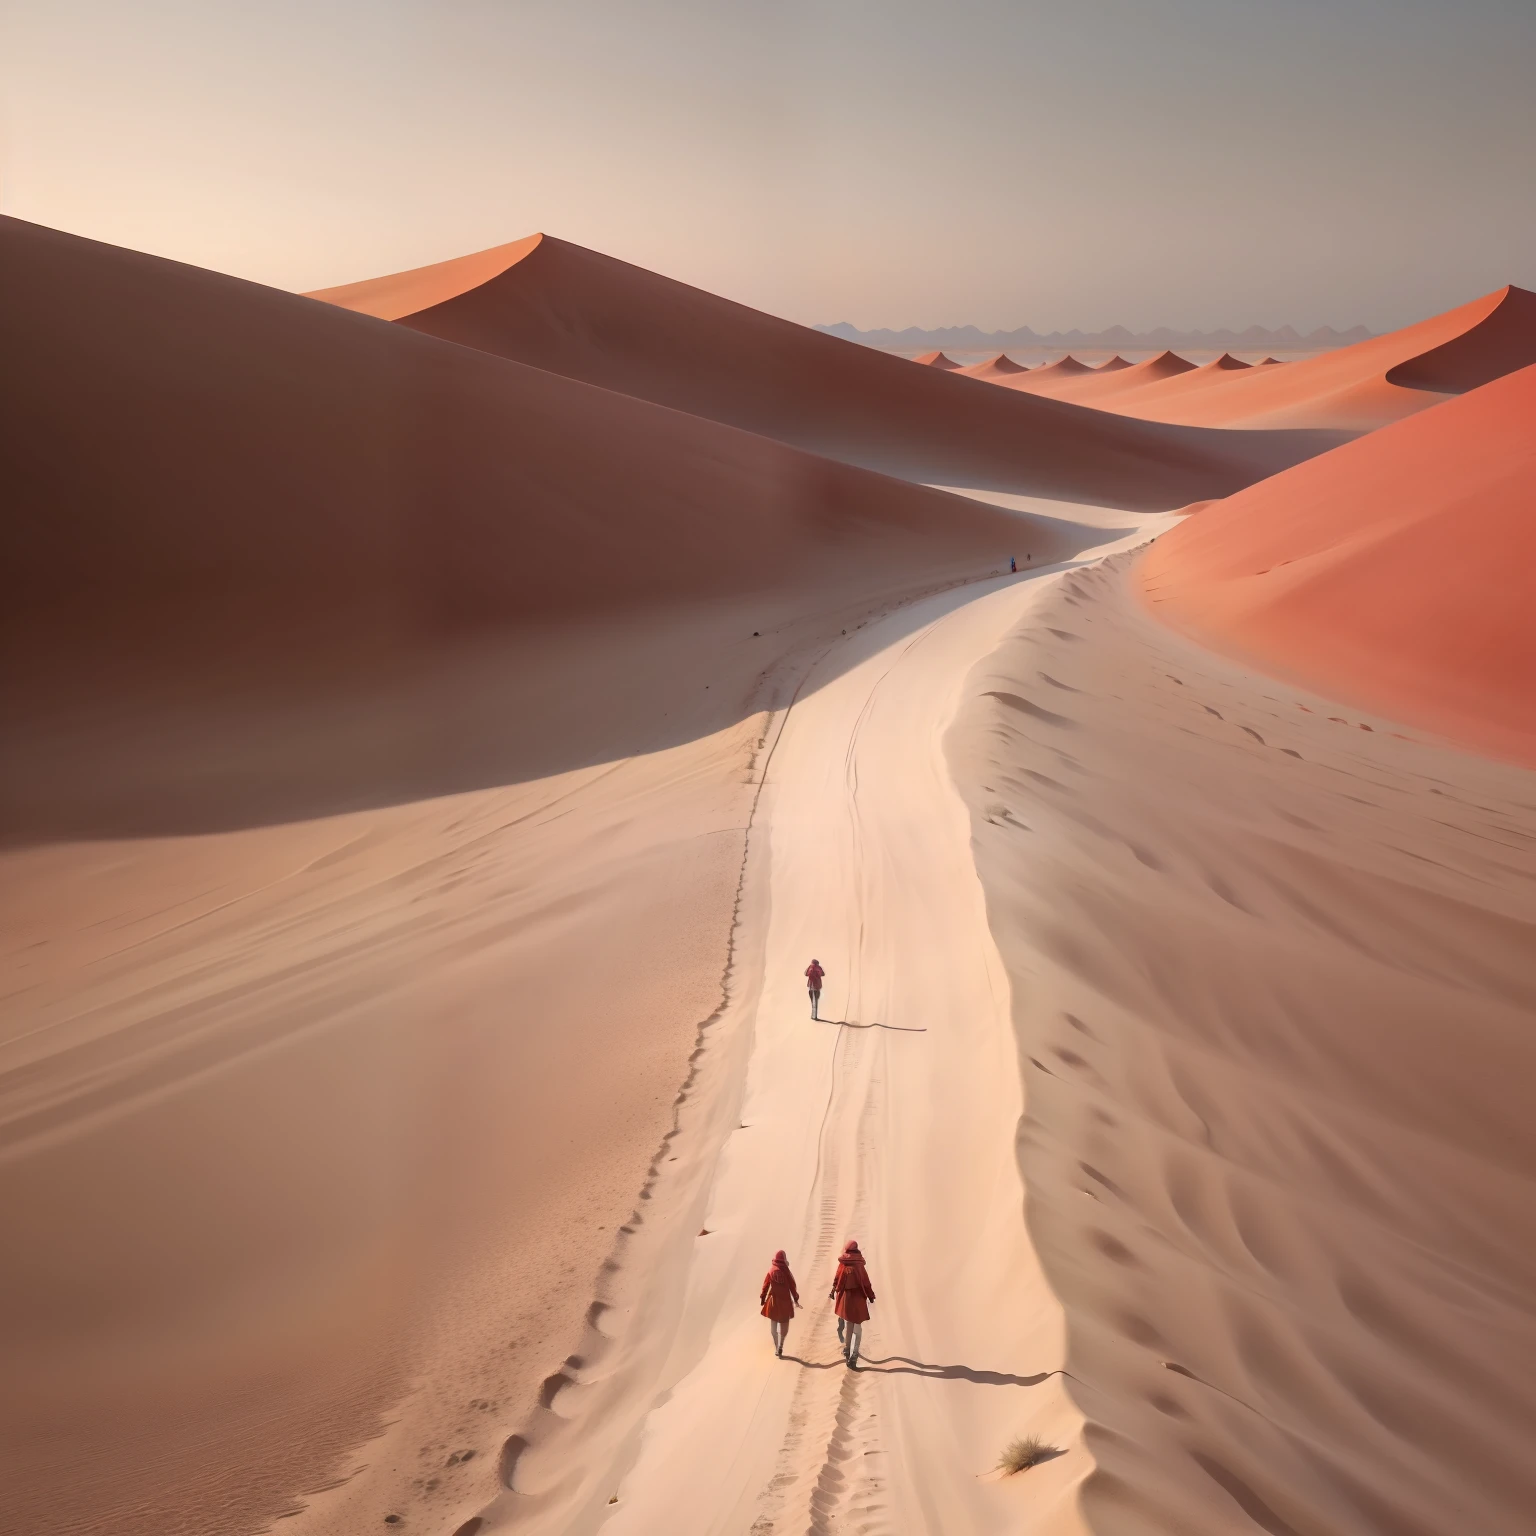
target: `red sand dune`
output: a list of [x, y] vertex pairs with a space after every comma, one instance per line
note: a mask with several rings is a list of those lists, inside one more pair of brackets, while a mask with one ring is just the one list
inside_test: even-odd
[[1278, 367], [1244, 370], [1192, 393], [1178, 381], [1118, 395], [1103, 408], [1149, 420], [1244, 427], [1331, 427], [1359, 432], [1373, 430], [1536, 362], [1536, 294], [1509, 287], [1393, 333]]
[[920, 365], [938, 368], [945, 370], [957, 370], [962, 366], [941, 351], [933, 351], [916, 356], [913, 360]]
[[1032, 371], [1031, 383], [1045, 384], [1094, 372], [1091, 366], [1080, 361], [1069, 353], [1054, 362], [1040, 366]]
[[1009, 378], [1029, 372], [1027, 365], [1020, 364], [1014, 361], [1005, 354], [999, 353], [994, 357], [980, 363], [970, 365], [959, 370], [968, 377], [986, 380]]
[[1095, 367], [1093, 371], [1099, 375], [1105, 375], [1127, 369], [1133, 366], [1129, 361], [1117, 354], [1102, 364]]
[[1127, 401], [1155, 398], [1167, 407], [1212, 388], [1227, 385], [1236, 376], [1251, 373], [1253, 366], [1227, 353], [1201, 365], [1166, 376], [1159, 381], [1151, 381], [1135, 386], [1138, 392], [1133, 396], [1124, 388], [1118, 389], [1116, 406], [1106, 408], [1132, 413]]
[[1143, 587], [1157, 614], [1200, 638], [1322, 692], [1430, 729], [1470, 746], [1536, 766], [1536, 606], [1532, 600], [1536, 545], [1536, 367], [1491, 382], [1431, 412], [1402, 421], [1226, 500], [1159, 539], [1144, 558]]
[[1197, 366], [1169, 351], [1165, 351], [1152, 358], [1110, 370], [1106, 368], [1055, 376], [1039, 381], [1040, 369], [1021, 380], [1000, 379], [996, 381], [1024, 391], [1094, 407], [1105, 397], [1193, 371]]
[[1134, 387], [1187, 373], [1194, 370], [1198, 366], [1168, 349], [1133, 366], [1116, 381], [1116, 387]]
[[[433, 268], [312, 295], [396, 318], [410, 328], [907, 479], [1157, 511], [1229, 492], [1336, 443], [1337, 438], [1250, 436], [1129, 426], [1125, 419], [988, 386], [955, 370], [927, 367], [784, 321], [566, 242], [543, 235], [441, 270]], [[437, 303], [444, 286], [472, 279], [504, 262], [498, 274]]]

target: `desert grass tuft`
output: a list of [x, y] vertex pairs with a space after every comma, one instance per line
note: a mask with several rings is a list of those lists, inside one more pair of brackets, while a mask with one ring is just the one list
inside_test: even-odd
[[1058, 1454], [1058, 1448], [1049, 1445], [1037, 1434], [1014, 1439], [999, 1456], [998, 1469], [1009, 1475], [1014, 1475]]

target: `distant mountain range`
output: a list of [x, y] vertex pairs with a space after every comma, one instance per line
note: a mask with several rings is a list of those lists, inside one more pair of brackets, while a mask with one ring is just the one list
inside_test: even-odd
[[1040, 334], [1027, 327], [1009, 331], [983, 332], [971, 325], [924, 330], [915, 327], [861, 331], [846, 322], [815, 327], [820, 331], [882, 350], [921, 352], [926, 350], [993, 351], [1040, 349], [1135, 351], [1187, 350], [1232, 351], [1313, 351], [1340, 347], [1370, 338], [1373, 333], [1361, 325], [1342, 332], [1326, 325], [1304, 336], [1288, 325], [1275, 330], [1254, 326], [1244, 330], [1180, 331], [1164, 327], [1145, 333], [1133, 333], [1121, 325], [1094, 334], [1077, 330]]

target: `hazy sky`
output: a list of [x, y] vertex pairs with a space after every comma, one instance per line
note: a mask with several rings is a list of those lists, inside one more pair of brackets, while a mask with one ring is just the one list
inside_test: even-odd
[[1536, 0], [756, 0], [562, 0], [6, 0], [0, 18], [0, 210], [288, 288], [321, 286], [447, 258], [543, 229], [797, 320], [882, 325], [1083, 326], [1397, 325], [1512, 281], [1536, 288]]

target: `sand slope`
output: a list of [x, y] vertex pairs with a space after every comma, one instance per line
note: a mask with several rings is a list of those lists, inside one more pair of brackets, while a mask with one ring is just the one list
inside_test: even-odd
[[[417, 660], [423, 647], [693, 601], [718, 603], [858, 569], [870, 558], [860, 539], [878, 535], [877, 563], [892, 571], [969, 554], [1007, 557], [1021, 524], [1006, 513], [797, 453], [779, 444], [287, 294], [9, 221], [3, 227], [10, 426], [11, 626], [37, 638], [33, 665], [8, 681], [54, 711], [71, 689], [112, 690], [111, 668], [218, 678], [217, 695], [237, 672], [329, 686], [339, 675]], [[176, 751], [188, 779], [172, 817], [182, 826], [197, 821], [196, 772], [207, 768], [219, 818], [316, 810], [321, 765], [306, 763], [289, 798], [283, 764], [269, 760], [257, 777]], [[592, 757], [578, 722], [557, 738], [527, 733], [496, 773], [550, 771]], [[50, 796], [75, 828], [104, 786], [67, 783], [43, 771], [12, 805], [42, 827]], [[410, 744], [414, 771], [383, 794], [470, 786], [459, 741], [436, 764], [432, 740]], [[331, 804], [356, 805], [371, 793], [338, 761]], [[637, 748], [680, 738], [657, 723], [629, 744]], [[135, 795], [132, 759], [113, 793], [125, 802]], [[125, 803], [101, 811], [113, 828], [137, 813]], [[1043, 522], [1035, 527], [1043, 550], [1066, 546]]]
[[432, 269], [315, 295], [397, 317], [405, 326], [904, 478], [1146, 510], [1164, 510], [1228, 492], [1337, 443], [1338, 438], [1303, 434], [1236, 435], [1147, 425], [996, 389], [942, 367], [926, 367], [778, 319], [549, 236], [486, 254], [487, 266], [508, 262], [491, 280], [470, 284], [482, 268], [462, 262], [448, 264], [466, 289], [451, 299], [435, 300], [447, 278]]
[[[1012, 983], [1027, 1105], [1018, 1140], [1034, 1246], [1066, 1316], [1069, 1381], [1096, 1468], [1081, 1492], [1085, 1523], [1106, 1536], [1356, 1533], [1520, 1535], [1536, 1502], [1527, 1426], [1536, 1421], [1532, 1378], [1536, 1163], [1527, 1087], [1536, 1071], [1536, 867], [1531, 773], [1392, 735], [1389, 724], [1231, 664], [1154, 621], [1119, 569], [1070, 576], [972, 678], [950, 752], [969, 797], [989, 920]], [[1031, 1530], [1028, 1488], [1013, 1530]]]
[[1155, 383], [1103, 402], [1104, 409], [1125, 412], [1148, 420], [1248, 427], [1335, 427], [1367, 432], [1536, 362], [1536, 294], [1509, 287], [1402, 330], [1283, 366], [1246, 370], [1191, 394], [1187, 378]]
[[1533, 365], [1210, 507], [1155, 543], [1143, 565], [1144, 589], [1157, 615], [1206, 641], [1326, 692], [1517, 761], [1536, 764], [1536, 617], [1531, 600], [1536, 541], [1536, 372]]
[[872, 474], [342, 309], [10, 220], [0, 221], [0, 348], [4, 348], [9, 597], [4, 616], [0, 887], [0, 1208], [12, 1254], [0, 1277], [0, 1475], [12, 1524], [115, 1536], [223, 1536], [283, 1514], [295, 1536], [349, 1536], [404, 1508], [450, 1531], [494, 1489], [498, 1450], [584, 1323], [596, 1277], [632, 1210], [728, 974], [733, 908], [765, 723], [841, 631], [915, 594], [996, 571], [1024, 532], [1044, 550], [1073, 548], [1059, 527]]

